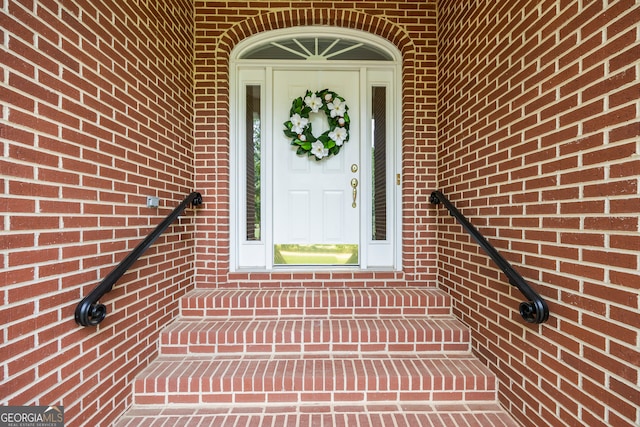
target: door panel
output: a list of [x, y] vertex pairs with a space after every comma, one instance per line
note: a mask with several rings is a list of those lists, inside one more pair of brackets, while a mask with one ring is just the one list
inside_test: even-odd
[[310, 238], [311, 222], [310, 224], [311, 217], [309, 207], [310, 209], [310, 196], [309, 191], [299, 190], [288, 191], [287, 210], [290, 214], [288, 217], [290, 221], [288, 229], [291, 232], [289, 236], [290, 240], [290, 243], [300, 243], [307, 242]]
[[[313, 246], [317, 253], [325, 253], [340, 245], [347, 245], [352, 249], [360, 244], [360, 195], [356, 196], [355, 208], [351, 183], [352, 178], [360, 179], [359, 172], [351, 172], [351, 164], [359, 165], [360, 141], [359, 71], [313, 70], [303, 70], [291, 71], [275, 70], [273, 76], [273, 169], [273, 240], [275, 252], [285, 244], [289, 250], [292, 244]], [[299, 156], [283, 132], [283, 123], [288, 120], [292, 101], [297, 97], [304, 96], [307, 90], [318, 91], [326, 88], [334, 91], [346, 100], [351, 119], [349, 141], [345, 143], [338, 155], [316, 161], [314, 157]], [[315, 137], [329, 128], [323, 113], [310, 115]], [[323, 256], [304, 258], [299, 264], [329, 264], [340, 263]], [[348, 258], [353, 262], [354, 257], [352, 252]], [[274, 263], [278, 264], [278, 257], [274, 255]]]

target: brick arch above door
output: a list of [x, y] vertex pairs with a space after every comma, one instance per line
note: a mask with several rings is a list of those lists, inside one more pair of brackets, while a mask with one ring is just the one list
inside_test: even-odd
[[229, 55], [237, 43], [257, 33], [300, 26], [331, 26], [359, 30], [385, 38], [397, 47], [404, 57], [415, 52], [412, 40], [404, 28], [382, 16], [368, 14], [362, 11], [350, 9], [330, 10], [320, 9], [316, 10], [312, 9], [299, 10], [283, 9], [253, 16], [230, 27], [220, 38], [219, 49]]
[[[306, 9], [302, 10], [290, 9], [281, 9], [250, 16], [222, 31], [213, 37], [216, 41], [210, 50], [202, 52], [204, 62], [205, 73], [211, 73], [216, 80], [218, 85], [224, 87], [223, 93], [228, 94], [229, 86], [229, 63], [231, 52], [239, 42], [257, 33], [300, 26], [332, 26], [358, 30], [382, 37], [392, 43], [401, 53], [403, 62], [402, 73], [404, 95], [403, 100], [411, 103], [411, 108], [404, 108], [407, 114], [403, 115], [405, 123], [412, 123], [413, 99], [412, 95], [416, 81], [414, 68], [416, 47], [405, 28], [381, 16], [373, 15], [357, 10], [347, 9]], [[198, 88], [207, 85], [206, 81], [198, 81], [198, 53], [196, 48], [196, 102], [198, 102]], [[228, 100], [217, 100], [223, 103]], [[207, 38], [207, 34], [203, 34], [203, 38]], [[211, 52], [213, 56], [206, 53]]]
[[[218, 42], [213, 50], [216, 54], [214, 66], [215, 70], [215, 75], [219, 83], [226, 82], [225, 88], [228, 92], [229, 63], [231, 52], [239, 42], [258, 33], [300, 26], [331, 26], [359, 30], [384, 38], [393, 44], [401, 54], [403, 63], [402, 72], [402, 77], [404, 84], [403, 91], [412, 92], [414, 88], [412, 84], [416, 81], [414, 68], [416, 48], [413, 41], [404, 27], [393, 22], [385, 17], [368, 14], [359, 10], [347, 9], [314, 9], [310, 8], [305, 10], [285, 9], [272, 11], [252, 16], [233, 25], [224, 31], [216, 38]], [[407, 112], [404, 120], [408, 123], [412, 122], [414, 118], [409, 115], [413, 108], [402, 108]], [[414, 98], [407, 93], [402, 100], [410, 101]]]
[[[402, 23], [398, 17], [370, 14], [363, 10], [349, 9], [335, 9], [330, 1], [318, 1], [309, 9], [251, 10], [246, 17], [232, 16], [233, 24], [227, 16], [206, 15], [215, 11], [196, 10], [195, 83], [195, 115], [196, 161], [202, 167], [195, 170], [198, 188], [216, 197], [210, 209], [211, 219], [200, 228], [202, 240], [216, 246], [214, 250], [204, 248], [201, 257], [200, 282], [227, 282], [229, 277], [229, 165], [230, 124], [229, 119], [229, 95], [230, 53], [239, 42], [259, 32], [302, 26], [334, 26], [364, 31], [382, 37], [394, 44], [402, 54], [402, 200], [405, 219], [403, 229], [403, 246], [407, 259], [403, 259], [403, 273], [408, 275], [409, 280], [428, 281], [435, 279], [435, 263], [432, 257], [423, 255], [436, 247], [432, 237], [435, 219], [427, 216], [428, 196], [436, 181], [435, 135], [436, 99], [436, 64], [435, 3], [421, 3], [419, 7], [431, 8], [423, 17]], [[431, 19], [417, 32], [413, 26], [426, 19]], [[367, 2], [387, 6], [389, 2]]]

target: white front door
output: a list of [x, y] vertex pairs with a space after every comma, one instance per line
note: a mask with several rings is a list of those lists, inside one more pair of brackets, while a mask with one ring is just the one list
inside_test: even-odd
[[[360, 159], [361, 147], [360, 72], [356, 70], [321, 70], [299, 69], [295, 71], [273, 70], [272, 116], [273, 172], [273, 265], [358, 265], [361, 241], [361, 228]], [[349, 139], [343, 145], [339, 153], [317, 160], [315, 156], [296, 154], [296, 147], [291, 145], [291, 139], [284, 135], [284, 122], [289, 120], [292, 101], [299, 97], [304, 98], [307, 91], [317, 92], [327, 88], [345, 99], [350, 117]], [[321, 112], [309, 114], [314, 137], [330, 129], [325, 113]]]
[[[233, 50], [230, 100], [231, 212], [230, 263], [232, 271], [270, 271], [325, 266], [326, 271], [342, 265], [357, 270], [401, 270], [401, 150], [401, 98], [401, 56], [395, 47], [383, 39], [357, 31], [328, 27], [297, 27], [261, 33], [242, 42]], [[294, 99], [305, 96], [307, 91], [318, 92], [326, 89], [345, 99], [350, 119], [349, 139], [337, 154], [317, 161], [308, 155], [299, 155], [284, 131]], [[310, 113], [309, 118], [316, 138], [330, 127], [324, 114]]]

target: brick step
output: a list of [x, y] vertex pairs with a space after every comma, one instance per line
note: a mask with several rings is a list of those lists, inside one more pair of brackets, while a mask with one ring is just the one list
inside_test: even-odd
[[518, 425], [497, 404], [497, 379], [470, 351], [469, 329], [452, 316], [449, 296], [439, 289], [410, 287], [384, 288], [326, 288], [204, 289], [192, 291], [181, 300], [181, 317], [162, 332], [160, 339], [161, 355], [137, 376], [134, 382], [134, 407], [117, 423], [117, 427], [145, 425], [182, 426], [198, 425], [233, 426], [375, 426], [470, 425], [514, 427]]
[[235, 353], [254, 353], [351, 352], [366, 353], [381, 352], [467, 352], [471, 349], [469, 329], [459, 321], [450, 316], [442, 317], [388, 317], [380, 318], [352, 317], [342, 318], [310, 317], [293, 319], [275, 318], [216, 320], [181, 320], [175, 322], [163, 331], [161, 338], [161, 354], [206, 354], [217, 355]]
[[270, 357], [204, 356], [160, 356], [136, 378], [134, 386], [134, 402], [139, 405], [198, 404], [269, 404], [278, 403], [297, 404], [301, 403], [382, 402], [496, 401], [496, 378], [481, 362], [470, 354], [444, 355], [403, 354], [338, 356], [280, 356], [275, 354]]
[[232, 318], [330, 316], [410, 316], [451, 315], [450, 297], [441, 290], [434, 288], [400, 287], [396, 288], [333, 288], [255, 289], [224, 289], [194, 290], [181, 299], [181, 317], [204, 318], [202, 317], [227, 319]]
[[254, 427], [258, 426], [281, 427], [310, 427], [314, 426], [333, 427], [384, 427], [451, 426], [517, 427], [520, 426], [495, 402], [470, 402], [463, 404], [409, 404], [306, 406], [299, 405], [291, 406], [225, 407], [196, 406], [189, 408], [179, 408], [165, 407], [159, 408], [135, 407], [116, 423], [113, 427], [137, 427], [141, 426], [186, 427], [206, 426], [227, 427]]

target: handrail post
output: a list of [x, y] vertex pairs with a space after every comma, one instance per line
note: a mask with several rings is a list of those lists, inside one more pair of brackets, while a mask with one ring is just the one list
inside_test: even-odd
[[82, 326], [96, 326], [106, 317], [107, 311], [106, 306], [98, 302], [103, 295], [111, 291], [116, 282], [142, 255], [155, 240], [169, 227], [188, 205], [197, 206], [203, 203], [201, 193], [193, 192], [185, 198], [181, 204], [177, 207], [131, 252], [77, 305], [75, 312], [75, 319], [78, 324]]
[[520, 304], [519, 311], [524, 320], [530, 323], [535, 323], [539, 324], [547, 321], [549, 316], [549, 310], [547, 304], [538, 293], [534, 291], [524, 279], [500, 253], [486, 239], [466, 218], [440, 191], [433, 191], [430, 196], [430, 203], [434, 204], [438, 204], [442, 203], [473, 239], [478, 243], [505, 274], [509, 280], [510, 285], [517, 287], [520, 291], [528, 300]]

